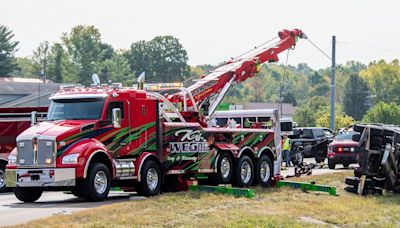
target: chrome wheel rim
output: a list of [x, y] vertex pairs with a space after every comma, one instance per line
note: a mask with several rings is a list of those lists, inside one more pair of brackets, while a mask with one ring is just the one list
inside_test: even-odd
[[148, 171], [146, 177], [147, 175], [146, 182], [147, 180], [147, 185], [150, 190], [155, 190], [158, 184], [159, 178], [159, 176], [157, 170], [154, 168], [150, 168]]
[[5, 174], [3, 170], [0, 170], [0, 188], [3, 188], [5, 185]]
[[260, 175], [261, 179], [263, 182], [267, 182], [269, 180], [271, 172], [268, 162], [264, 161], [261, 164], [260, 171]]
[[222, 175], [223, 178], [227, 178], [230, 174], [231, 170], [231, 165], [229, 160], [228, 157], [224, 157], [221, 162], [220, 171]]
[[106, 173], [103, 171], [98, 171], [95, 176], [94, 180], [94, 184], [95, 190], [98, 194], [101, 194], [105, 192], [107, 188], [108, 182]]
[[241, 165], [241, 172], [240, 174], [242, 182], [246, 184], [247, 183], [249, 182], [252, 174], [251, 171], [252, 173], [251, 167], [248, 161], [244, 161]]

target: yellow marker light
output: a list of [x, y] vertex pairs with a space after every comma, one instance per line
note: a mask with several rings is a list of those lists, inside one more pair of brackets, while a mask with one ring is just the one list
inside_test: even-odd
[[47, 164], [51, 164], [52, 163], [52, 159], [49, 158], [45, 160], [46, 165]]

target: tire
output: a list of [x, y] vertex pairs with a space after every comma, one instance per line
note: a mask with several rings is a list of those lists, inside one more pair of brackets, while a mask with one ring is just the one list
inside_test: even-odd
[[44, 191], [40, 188], [33, 188], [31, 187], [27, 188], [19, 187], [17, 188], [13, 188], [13, 191], [18, 200], [25, 202], [34, 202], [40, 198], [43, 192]]
[[254, 176], [254, 166], [252, 161], [249, 156], [245, 155], [243, 155], [238, 161], [235, 168], [235, 175], [234, 177], [235, 181], [235, 185], [239, 187], [244, 187], [251, 186], [253, 182]]
[[74, 189], [72, 190], [71, 191], [72, 195], [73, 195], [78, 198], [83, 198], [84, 197], [81, 190], [79, 189]]
[[355, 187], [355, 188], [358, 187], [359, 182], [359, 178], [355, 177], [347, 177], [345, 180], [345, 184], [348, 185]]
[[316, 164], [317, 163], [321, 163], [325, 161], [325, 157], [315, 157]]
[[348, 193], [353, 193], [357, 194], [358, 192], [358, 187], [345, 187], [345, 191], [350, 192]]
[[328, 168], [331, 169], [335, 169], [335, 164], [336, 166], [335, 162], [330, 159], [328, 159]]
[[110, 190], [111, 184], [111, 177], [110, 172], [106, 165], [102, 163], [96, 163], [89, 165], [89, 173], [86, 179], [83, 180], [79, 185], [79, 189], [76, 196], [81, 196], [88, 201], [96, 202], [97, 201], [102, 201], [106, 199]]
[[348, 163], [343, 163], [343, 167], [347, 169], [348, 169], [350, 164]]
[[360, 167], [356, 167], [358, 168], [354, 169], [354, 176], [360, 178], [362, 176], [361, 169]]
[[255, 174], [256, 173], [255, 183], [260, 185], [264, 187], [269, 187], [272, 181], [273, 175], [273, 167], [272, 162], [269, 157], [265, 155], [261, 155], [259, 159], [258, 160], [257, 158]]
[[162, 178], [161, 168], [157, 162], [153, 160], [148, 160], [143, 164], [142, 169], [140, 174], [141, 176], [141, 180], [138, 185], [137, 188], [138, 195], [147, 196], [151, 196], [159, 194], [161, 188]]
[[304, 159], [304, 151], [296, 148], [292, 151], [295, 153], [291, 154], [291, 163], [294, 165], [298, 165], [302, 163], [303, 163]]
[[217, 164], [217, 173], [214, 174], [210, 176], [210, 177], [212, 184], [216, 185], [221, 184], [227, 184], [231, 183], [231, 181], [233, 173], [233, 167], [234, 167], [232, 159], [227, 153], [221, 153], [218, 159]]
[[0, 167], [0, 193], [6, 192], [8, 190], [6, 186], [5, 179], [5, 165], [1, 164]]

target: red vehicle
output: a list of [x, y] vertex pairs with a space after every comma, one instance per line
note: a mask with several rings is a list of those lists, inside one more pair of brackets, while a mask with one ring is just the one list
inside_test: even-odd
[[[137, 88], [123, 88], [118, 82], [110, 86], [95, 86], [91, 88], [73, 87], [65, 87], [50, 98], [51, 102], [46, 121], [35, 123], [17, 137], [17, 147], [11, 152], [6, 170], [7, 186], [12, 187], [17, 198], [28, 203], [37, 200], [44, 191], [70, 190], [75, 195], [90, 201], [100, 201], [106, 198], [111, 186], [118, 186], [125, 190], [135, 190], [141, 195], [150, 196], [160, 193], [162, 184], [166, 189], [178, 184], [183, 188], [190, 178], [207, 175], [212, 183], [232, 184], [242, 187], [257, 184], [268, 186], [275, 175], [279, 175], [280, 163], [276, 161], [279, 153], [280, 137], [279, 127], [272, 129], [245, 129], [207, 128], [207, 119], [211, 116], [231, 85], [235, 84], [257, 75], [260, 63], [278, 61], [277, 54], [289, 48], [293, 48], [297, 39], [305, 37], [301, 30], [285, 30], [279, 33], [280, 41], [270, 48], [260, 47], [238, 58], [232, 60], [212, 73], [204, 77], [189, 88], [174, 88], [178, 91], [170, 94], [171, 88], [166, 87], [174, 84], [163, 84], [164, 88], [158, 88], [159, 93], [142, 90], [143, 80], [141, 76]], [[275, 124], [280, 125], [277, 110], [275, 114]], [[94, 83], [99, 84], [98, 78]]]
[[352, 136], [360, 133], [353, 131], [349, 131], [338, 135], [334, 137], [333, 141], [328, 145], [328, 150], [327, 154], [328, 158], [328, 167], [331, 169], [335, 169], [336, 164], [343, 164], [344, 168], [348, 168], [350, 164], [356, 164], [359, 151], [358, 150], [358, 143], [352, 140]]
[[6, 191], [5, 178], [5, 169], [8, 162], [8, 157], [10, 153], [16, 146], [16, 138], [19, 134], [25, 130], [30, 127], [31, 123], [30, 116], [31, 118], [31, 112], [34, 111], [38, 112], [40, 117], [44, 117], [47, 111], [47, 107], [14, 107], [10, 108], [0, 108], [0, 192]]

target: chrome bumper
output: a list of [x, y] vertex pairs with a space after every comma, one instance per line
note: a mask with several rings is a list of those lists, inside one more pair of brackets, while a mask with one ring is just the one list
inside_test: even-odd
[[6, 186], [9, 187], [52, 187], [75, 186], [76, 182], [75, 168], [47, 168], [45, 169], [6, 169]]

